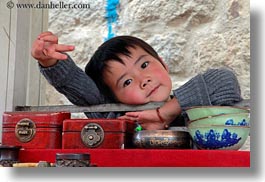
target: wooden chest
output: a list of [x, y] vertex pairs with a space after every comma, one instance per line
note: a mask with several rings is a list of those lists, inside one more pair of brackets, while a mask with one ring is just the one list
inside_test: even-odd
[[21, 146], [28, 149], [32, 148], [37, 149], [57, 149], [61, 148], [62, 144], [62, 124], [64, 120], [70, 118], [70, 113], [62, 112], [5, 112], [3, 115], [2, 145], [10, 145]]
[[62, 145], [62, 149], [79, 149], [92, 148], [111, 149], [132, 148], [133, 145], [132, 142], [133, 133], [135, 126], [134, 122], [116, 119], [72, 119], [70, 120], [65, 120], [63, 124]]

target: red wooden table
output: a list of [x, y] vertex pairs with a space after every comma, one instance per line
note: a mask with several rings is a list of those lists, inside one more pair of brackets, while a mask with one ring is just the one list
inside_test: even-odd
[[25, 149], [20, 151], [19, 156], [19, 160], [22, 162], [37, 162], [42, 161], [55, 162], [56, 153], [89, 153], [91, 158], [91, 163], [99, 167], [250, 167], [250, 151], [239, 151], [217, 150], [186, 150], [164, 149]]

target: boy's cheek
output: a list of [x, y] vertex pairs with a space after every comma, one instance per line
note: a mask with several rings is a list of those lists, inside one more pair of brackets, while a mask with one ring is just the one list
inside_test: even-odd
[[143, 97], [141, 93], [140, 93], [135, 90], [132, 90], [125, 92], [122, 94], [121, 94], [119, 98], [120, 98], [119, 100], [124, 103], [129, 104], [141, 104], [145, 103], [144, 97]]

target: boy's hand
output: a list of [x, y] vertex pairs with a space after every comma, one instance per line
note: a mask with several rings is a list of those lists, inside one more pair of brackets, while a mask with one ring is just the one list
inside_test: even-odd
[[42, 66], [46, 67], [54, 65], [57, 61], [58, 60], [63, 60], [67, 59], [67, 55], [66, 55], [61, 52], [73, 51], [75, 46], [58, 44], [58, 37], [51, 32], [42, 32], [33, 43], [31, 51], [31, 55], [36, 59], [37, 59]]
[[162, 118], [164, 122], [161, 121], [156, 110], [148, 110], [136, 112], [128, 112], [123, 116], [119, 117], [119, 119], [124, 119], [136, 121], [145, 129], [148, 130], [158, 130], [165, 129], [165, 126], [170, 124], [181, 112], [181, 108], [176, 98], [173, 98], [165, 103], [162, 107], [159, 108], [160, 115]]
[[165, 128], [165, 123], [162, 123], [157, 115], [156, 110], [144, 110], [146, 111], [132, 112], [128, 112], [123, 116], [119, 117], [119, 119], [124, 119], [128, 120], [137, 121], [144, 129], [149, 130], [160, 130]]

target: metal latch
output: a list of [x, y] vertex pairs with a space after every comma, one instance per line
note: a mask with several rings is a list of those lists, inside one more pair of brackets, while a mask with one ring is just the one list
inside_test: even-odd
[[20, 142], [26, 143], [31, 141], [35, 135], [36, 131], [36, 127], [35, 123], [31, 120], [27, 118], [25, 118], [21, 120], [16, 124], [15, 130], [15, 134], [17, 138]]
[[89, 123], [82, 128], [81, 133], [81, 139], [84, 145], [85, 145], [90, 148], [94, 148], [98, 146], [103, 142], [104, 138], [104, 131], [102, 127], [99, 124], [95, 123]]

